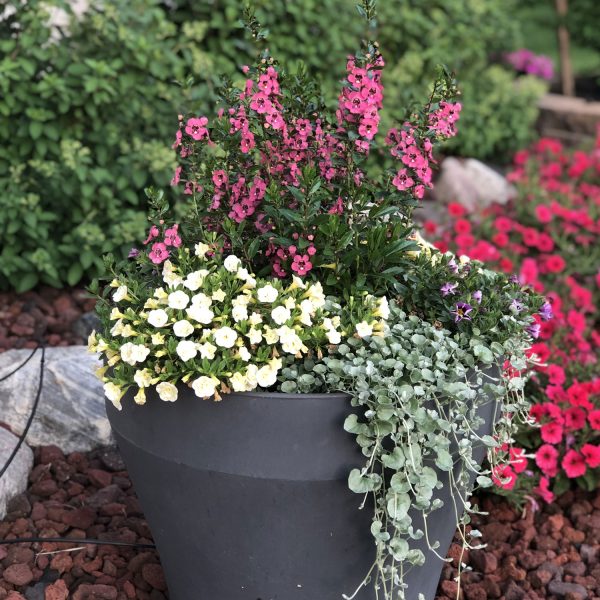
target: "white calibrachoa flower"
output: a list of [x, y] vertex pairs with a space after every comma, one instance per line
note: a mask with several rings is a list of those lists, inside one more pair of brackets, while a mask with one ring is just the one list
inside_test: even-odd
[[304, 346], [302, 340], [297, 334], [295, 330], [287, 326], [283, 326], [276, 330], [283, 350], [288, 353], [295, 355], [302, 350]]
[[155, 327], [162, 327], [166, 325], [168, 321], [168, 315], [166, 311], [162, 309], [157, 309], [149, 311], [147, 319], [149, 324]]
[[201, 259], [205, 258], [206, 254], [210, 250], [210, 246], [204, 243], [201, 242], [196, 244], [194, 249], [195, 251], [195, 255]]
[[176, 351], [181, 360], [185, 362], [192, 359], [196, 357], [198, 352], [198, 344], [190, 340], [183, 340], [178, 343], [176, 347]]
[[174, 334], [178, 337], [186, 337], [190, 335], [194, 332], [194, 327], [189, 321], [185, 320], [181, 320], [176, 322], [173, 326], [173, 330]]
[[251, 360], [252, 356], [251, 354], [245, 346], [241, 346], [238, 352], [240, 359], [246, 362], [248, 362]]
[[212, 304], [212, 299], [208, 296], [202, 292], [200, 292], [192, 297], [192, 306], [204, 306], [202, 307], [210, 308]]
[[212, 293], [211, 299], [218, 302], [222, 302], [226, 297], [226, 296], [225, 292], [221, 289], [219, 289]]
[[112, 296], [113, 301], [118, 302], [119, 302], [127, 298], [128, 298], [128, 290], [127, 286], [123, 285], [120, 285], [115, 291]]
[[141, 388], [148, 387], [151, 385], [152, 378], [152, 374], [150, 370], [146, 368], [142, 370], [136, 370], [134, 376], [134, 380], [137, 385]]
[[122, 410], [121, 399], [124, 394], [124, 390], [117, 385], [111, 382], [104, 383], [104, 393], [107, 399], [113, 403], [113, 404], [118, 410]]
[[316, 309], [321, 308], [325, 305], [325, 298], [322, 286], [320, 282], [318, 282], [309, 286], [304, 296], [305, 297], [311, 300]]
[[198, 345], [198, 349], [202, 358], [211, 360], [214, 359], [216, 352], [218, 349], [216, 346], [206, 341], [205, 343]]
[[257, 296], [259, 301], [265, 303], [270, 303], [274, 302], [277, 298], [279, 293], [277, 289], [269, 284], [257, 289]]
[[243, 321], [248, 319], [248, 313], [246, 305], [239, 304], [234, 306], [231, 314], [234, 321], [238, 322]]
[[234, 346], [237, 339], [237, 335], [236, 331], [231, 328], [227, 326], [225, 326], [213, 332], [215, 343], [219, 346], [226, 348], [230, 348]]
[[241, 260], [234, 255], [230, 255], [225, 258], [223, 264], [224, 268], [228, 271], [232, 273], [236, 273], [241, 265]]
[[356, 332], [359, 337], [362, 338], [370, 336], [373, 334], [373, 328], [370, 324], [365, 321], [362, 321], [356, 325]]
[[263, 336], [266, 343], [270, 345], [275, 344], [279, 341], [279, 336], [278, 331], [271, 328], [269, 326], [265, 326]]
[[330, 329], [326, 330], [326, 336], [330, 344], [332, 344], [336, 345], [341, 343], [341, 333], [338, 331], [334, 329]]
[[206, 277], [209, 273], [207, 270], [203, 269], [191, 273], [187, 275], [186, 279], [183, 281], [183, 285], [191, 291], [195, 291], [200, 288], [203, 284]]
[[177, 400], [178, 396], [178, 390], [176, 386], [168, 382], [161, 382], [156, 386], [156, 390], [161, 400], [169, 402], [173, 402]]
[[175, 287], [183, 283], [183, 279], [180, 275], [176, 273], [174, 266], [170, 260], [167, 260], [163, 265], [163, 270], [162, 272], [163, 280], [168, 286]]
[[264, 388], [268, 388], [272, 386], [276, 383], [278, 371], [268, 364], [258, 369], [257, 376], [257, 384]]
[[192, 382], [192, 387], [196, 395], [201, 398], [209, 398], [214, 396], [217, 386], [219, 382], [214, 378], [206, 376], [202, 376]]
[[271, 313], [271, 317], [276, 324], [282, 325], [291, 318], [291, 313], [289, 309], [284, 306], [279, 306], [273, 309]]
[[188, 306], [189, 302], [189, 297], [184, 291], [179, 290], [174, 292], [173, 292], [168, 295], [168, 306], [171, 308], [180, 310], [184, 309]]
[[247, 376], [240, 372], [236, 372], [229, 378], [229, 382], [234, 392], [242, 392], [251, 391], [253, 388], [250, 387], [249, 382]]
[[252, 345], [256, 345], [260, 343], [262, 339], [263, 336], [261, 331], [255, 328], [251, 328], [246, 335]]
[[142, 345], [129, 342], [121, 346], [120, 353], [122, 360], [128, 364], [133, 365], [139, 362], [143, 362], [147, 357], [150, 352], [150, 350], [143, 345]]
[[251, 325], [255, 326], [263, 322], [262, 316], [258, 313], [257, 312], [253, 312], [249, 317], [249, 321]]
[[205, 305], [199, 304], [193, 304], [186, 312], [187, 316], [197, 322], [203, 324], [210, 324], [214, 318], [214, 314], [212, 310]]

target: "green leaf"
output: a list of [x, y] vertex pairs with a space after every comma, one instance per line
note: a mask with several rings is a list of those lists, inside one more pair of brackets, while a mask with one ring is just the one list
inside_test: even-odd
[[27, 273], [19, 279], [15, 286], [15, 291], [18, 293], [22, 293], [27, 291], [35, 287], [39, 280], [38, 274], [33, 273]]
[[67, 276], [67, 283], [71, 286], [73, 286], [81, 280], [83, 273], [83, 269], [82, 265], [78, 262], [72, 264], [68, 271]]
[[408, 494], [393, 493], [391, 497], [388, 499], [387, 506], [387, 512], [390, 518], [397, 520], [404, 518], [407, 515], [411, 505], [411, 500]]

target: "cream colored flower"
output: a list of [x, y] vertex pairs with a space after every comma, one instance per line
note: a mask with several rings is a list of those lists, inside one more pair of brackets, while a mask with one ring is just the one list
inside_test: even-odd
[[145, 310], [146, 309], [157, 309], [160, 305], [159, 301], [158, 300], [153, 298], [148, 298], [150, 299], [147, 299], [144, 305]]
[[160, 333], [155, 333], [157, 334], [152, 334], [151, 339], [151, 343], [154, 345], [160, 345], [164, 344], [164, 335]]
[[120, 355], [122, 360], [128, 364], [133, 365], [139, 362], [143, 362], [151, 351], [143, 345], [129, 342], [120, 347]]
[[248, 270], [245, 268], [239, 267], [236, 273], [236, 277], [242, 280], [243, 281], [247, 280], [251, 276]]
[[364, 320], [356, 325], [356, 332], [359, 337], [362, 338], [370, 336], [373, 334], [373, 329], [371, 325]]
[[277, 331], [282, 348], [285, 352], [296, 355], [303, 347], [302, 341], [297, 334], [294, 329], [286, 326], [281, 326]]
[[135, 403], [139, 405], [142, 405], [146, 403], [146, 395], [144, 387], [140, 387], [134, 398]]
[[97, 335], [95, 330], [93, 330], [89, 335], [87, 341], [87, 345], [88, 351], [92, 353], [97, 352], [97, 348], [98, 344]]
[[201, 398], [208, 398], [214, 395], [218, 382], [219, 381], [211, 377], [205, 376], [201, 376], [192, 383], [192, 387], [196, 395]]
[[225, 258], [223, 264], [224, 268], [228, 271], [232, 273], [236, 273], [241, 265], [241, 260], [234, 255], [230, 255]]
[[176, 351], [181, 360], [185, 362], [192, 359], [196, 357], [198, 349], [196, 343], [192, 341], [188, 340], [183, 340], [178, 343], [176, 347]]
[[171, 287], [175, 287], [182, 284], [183, 280], [181, 276], [176, 273], [173, 265], [169, 259], [163, 265], [162, 277], [164, 282]]
[[219, 289], [214, 292], [213, 293], [211, 297], [213, 301], [222, 302], [226, 297], [226, 293], [221, 289]]
[[195, 291], [201, 287], [205, 279], [205, 275], [200, 271], [196, 271], [187, 275], [186, 279], [182, 282], [184, 286], [191, 291]]
[[270, 303], [274, 302], [277, 298], [279, 293], [277, 289], [268, 283], [267, 285], [257, 289], [257, 295], [259, 302]]
[[248, 319], [248, 313], [246, 305], [235, 305], [232, 310], [231, 315], [235, 322], [239, 322]]
[[140, 388], [149, 387], [151, 383], [152, 377], [152, 372], [148, 369], [141, 370], [136, 370], [134, 377], [135, 382]]
[[326, 335], [328, 340], [330, 344], [336, 344], [336, 345], [341, 343], [341, 333], [338, 331], [334, 329], [329, 329], [327, 330], [326, 331]]
[[120, 285], [115, 291], [112, 296], [113, 301], [118, 302], [128, 298], [128, 290], [127, 286], [123, 285]]
[[264, 388], [268, 388], [272, 386], [276, 383], [277, 379], [277, 371], [269, 365], [266, 365], [258, 369], [256, 378], [258, 385]]
[[204, 243], [200, 242], [195, 245], [195, 254], [200, 258], [205, 258], [206, 254], [210, 250], [210, 246]]
[[217, 350], [216, 346], [208, 342], [198, 345], [198, 349], [202, 358], [211, 360], [214, 359]]
[[213, 332], [214, 339], [216, 344], [221, 347], [230, 348], [234, 346], [237, 339], [237, 334], [234, 330], [227, 326], [225, 326]]
[[241, 346], [238, 352], [240, 359], [246, 362], [250, 361], [252, 357], [251, 353], [248, 350], [245, 346]]
[[156, 289], [153, 296], [159, 300], [165, 301], [168, 299], [168, 295], [162, 287]]
[[253, 312], [249, 317], [249, 321], [251, 325], [255, 326], [263, 322], [262, 316], [258, 313], [257, 312]]
[[205, 294], [201, 292], [201, 293], [197, 294], [192, 297], [192, 306], [202, 306], [208, 308], [212, 305], [212, 299]]
[[248, 338], [251, 344], [255, 345], [260, 343], [263, 337], [261, 331], [255, 328], [251, 328], [246, 335], [247, 335]]
[[173, 331], [176, 337], [186, 337], [190, 335], [194, 332], [194, 327], [189, 321], [185, 320], [180, 320], [173, 324]]
[[212, 310], [205, 305], [193, 304], [186, 312], [187, 316], [197, 322], [203, 324], [210, 324], [214, 318], [214, 314]]
[[123, 395], [124, 395], [125, 391], [117, 385], [111, 382], [106, 382], [103, 387], [106, 398], [113, 403], [113, 404], [118, 410], [122, 410], [121, 399]]
[[316, 309], [323, 307], [325, 303], [325, 298], [322, 286], [320, 282], [318, 282], [309, 286], [304, 296], [305, 297], [311, 300]]
[[305, 289], [306, 287], [306, 283], [300, 278], [294, 275], [292, 277], [292, 283], [288, 288], [289, 292], [295, 289]]
[[290, 310], [284, 306], [279, 306], [271, 311], [271, 317], [277, 325], [282, 325], [291, 318], [291, 314]]
[[165, 310], [161, 309], [157, 309], [149, 311], [147, 319], [149, 324], [155, 327], [162, 327], [166, 325], [168, 321], [168, 315]]
[[111, 312], [109, 318], [111, 320], [113, 320], [125, 318], [125, 315], [116, 307], [111, 310]]
[[249, 383], [248, 379], [245, 375], [240, 372], [236, 372], [228, 379], [234, 392], [244, 392], [249, 391]]
[[181, 310], [186, 308], [189, 303], [189, 296], [183, 291], [179, 290], [171, 293], [168, 296], [168, 306], [171, 308]]
[[125, 338], [137, 336], [137, 332], [134, 330], [130, 324], [127, 324], [122, 326], [120, 333], [121, 336]]
[[263, 335], [266, 343], [271, 345], [277, 343], [279, 340], [279, 335], [277, 330], [272, 329], [268, 326], [265, 326]]
[[377, 305], [377, 309], [373, 313], [374, 316], [378, 316], [385, 320], [389, 319], [390, 313], [389, 304], [387, 298], [384, 296], [378, 299]]
[[170, 383], [166, 382], [160, 382], [156, 387], [157, 392], [161, 400], [169, 402], [173, 402], [177, 400], [178, 396], [178, 390], [176, 386]]

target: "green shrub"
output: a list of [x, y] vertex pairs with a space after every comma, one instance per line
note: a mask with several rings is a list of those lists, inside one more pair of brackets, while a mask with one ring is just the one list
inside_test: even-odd
[[165, 19], [163, 10], [152, 0], [110, 0], [102, 10], [92, 9], [80, 20], [72, 15], [67, 3], [53, 2], [69, 14], [68, 36], [48, 24], [47, 2], [21, 0], [13, 4], [16, 12], [0, 22], [0, 219], [0, 286], [26, 290], [41, 282], [56, 286], [77, 283], [82, 277], [95, 275], [102, 267], [101, 255], [139, 239], [145, 227], [144, 202], [140, 191], [146, 184], [167, 185], [174, 161], [168, 146], [177, 124], [171, 80], [185, 72], [173, 49], [176, 27]]

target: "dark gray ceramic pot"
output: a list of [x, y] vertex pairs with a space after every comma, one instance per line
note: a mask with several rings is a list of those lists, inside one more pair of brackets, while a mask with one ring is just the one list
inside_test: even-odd
[[[197, 399], [188, 388], [180, 388], [178, 402], [166, 403], [150, 393], [145, 407], [136, 406], [130, 396], [125, 398], [120, 412], [107, 402], [107, 413], [157, 545], [168, 583], [170, 600], [340, 600], [343, 593], [352, 593], [372, 565], [375, 547], [370, 533], [371, 509], [358, 510], [362, 497], [349, 491], [347, 484], [348, 471], [365, 463], [353, 436], [343, 430], [344, 420], [352, 409], [345, 394], [299, 395], [257, 393], [231, 394], [218, 403]], [[406, 579], [411, 600], [421, 591], [428, 600], [433, 599], [443, 563], [430, 552], [425, 567], [412, 569]], [[446, 552], [455, 530], [455, 513], [447, 494], [444, 498], [446, 507], [434, 512], [428, 522], [431, 536], [441, 541], [440, 554]], [[374, 600], [375, 595], [370, 584], [357, 595], [357, 600]]]

